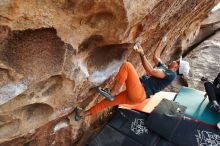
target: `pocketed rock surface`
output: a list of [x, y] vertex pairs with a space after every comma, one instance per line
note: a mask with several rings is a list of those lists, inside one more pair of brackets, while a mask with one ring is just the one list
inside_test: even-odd
[[[220, 0], [141, 0], [137, 1], [131, 0], [104, 0], [100, 1], [96, 0], [34, 0], [30, 1], [24, 0], [1, 0], [0, 3], [0, 146], [44, 146], [53, 145], [55, 146], [84, 145], [94, 133], [107, 117], [112, 116], [106, 111], [93, 117], [89, 117], [80, 122], [74, 122], [72, 111], [77, 106], [87, 109], [104, 98], [96, 93], [95, 87], [99, 85], [108, 87], [112, 85], [113, 77], [117, 71], [122, 62], [122, 53], [128, 48], [132, 46], [134, 42], [140, 41], [143, 47], [147, 58], [152, 62], [152, 58], [155, 50], [159, 42], [163, 40], [163, 46], [162, 59], [168, 61], [181, 50], [186, 48], [191, 44], [198, 34], [203, 20], [209, 15], [210, 11]], [[140, 75], [144, 72], [137, 54], [132, 53], [129, 57], [129, 61], [133, 63]], [[207, 55], [205, 56], [200, 55], [204, 60]], [[215, 49], [212, 53], [216, 54]]]

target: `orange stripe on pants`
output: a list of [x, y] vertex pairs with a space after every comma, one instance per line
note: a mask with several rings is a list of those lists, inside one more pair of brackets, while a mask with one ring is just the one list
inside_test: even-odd
[[118, 73], [115, 78], [120, 84], [126, 84], [126, 90], [122, 92], [116, 96], [115, 97], [114, 101], [110, 101], [106, 99], [104, 99], [99, 103], [94, 106], [89, 110], [92, 115], [94, 115], [108, 107], [117, 105], [122, 104], [136, 104], [141, 102], [145, 100], [143, 99], [146, 99], [146, 94], [144, 88], [139, 79], [139, 77], [135, 69], [131, 63], [127, 62], [123, 64], [122, 65]]

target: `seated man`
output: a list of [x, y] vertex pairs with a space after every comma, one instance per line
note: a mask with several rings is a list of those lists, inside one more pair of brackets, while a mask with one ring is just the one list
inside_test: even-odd
[[[184, 73], [189, 73], [189, 63], [185, 61], [179, 60], [181, 61], [173, 61], [167, 66], [161, 62], [160, 57], [162, 47], [159, 46], [156, 50], [154, 56], [154, 61], [156, 65], [157, 63], [158, 68], [153, 68], [149, 61], [147, 59], [144, 54], [143, 48], [139, 45], [135, 45], [135, 46], [132, 50], [139, 54], [143, 66], [146, 72], [149, 76], [144, 75], [140, 79], [134, 67], [131, 63], [127, 62], [122, 64], [118, 73], [115, 78], [115, 82], [111, 92], [107, 92], [99, 87], [98, 89], [101, 94], [107, 98], [104, 99], [99, 103], [95, 105], [90, 109], [86, 111], [82, 111], [78, 106], [75, 111], [75, 120], [78, 121], [83, 117], [91, 115], [94, 115], [108, 107], [117, 105], [122, 104], [135, 104], [140, 103], [147, 98], [149, 98], [156, 93], [162, 90], [172, 82], [176, 77], [176, 71], [181, 68]], [[121, 87], [125, 84], [127, 90], [120, 92]]]
[[220, 98], [220, 72], [216, 78], [215, 78], [213, 83], [212, 83], [208, 81], [204, 83], [205, 89], [208, 96], [209, 97], [209, 101], [213, 103], [213, 107], [219, 112], [220, 112], [220, 104], [219, 106]]

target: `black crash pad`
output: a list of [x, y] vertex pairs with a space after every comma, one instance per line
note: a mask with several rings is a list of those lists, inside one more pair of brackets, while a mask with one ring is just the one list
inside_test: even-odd
[[90, 142], [88, 146], [143, 146], [125, 135], [122, 134], [113, 128], [107, 125], [106, 125], [104, 129]]
[[119, 110], [115, 117], [107, 124], [109, 125], [125, 135], [146, 146], [150, 146], [155, 144], [157, 141], [159, 137], [154, 133], [150, 131], [149, 130], [144, 124], [148, 116], [147, 114], [132, 110]]
[[113, 118], [104, 128], [89, 144], [89, 146], [140, 146], [138, 145], [145, 146], [174, 146], [176, 145], [172, 144], [164, 139], [163, 139], [153, 132], [148, 129], [144, 124], [148, 116], [146, 113], [142, 113], [137, 111], [131, 110], [120, 109]]
[[183, 106], [176, 102], [165, 99], [163, 99], [159, 104], [153, 111], [145, 122], [148, 128], [152, 131], [163, 137], [168, 140], [171, 140], [173, 136], [173, 134], [180, 122], [184, 115], [186, 107]]
[[220, 146], [220, 131], [216, 127], [205, 124], [198, 121], [192, 120], [186, 117], [184, 117], [185, 107], [175, 102], [166, 100], [162, 100], [161, 102], [146, 120], [145, 123], [148, 128], [155, 133], [174, 144], [181, 146]]
[[219, 130], [215, 127], [202, 123], [193, 121], [188, 119], [182, 119], [180, 123], [176, 129], [173, 136], [172, 142], [175, 143], [180, 146], [184, 146], [188, 145], [193, 146], [220, 146], [220, 130]]

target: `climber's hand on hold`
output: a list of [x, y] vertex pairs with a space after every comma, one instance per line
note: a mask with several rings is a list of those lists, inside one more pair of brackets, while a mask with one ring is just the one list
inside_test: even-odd
[[141, 46], [139, 42], [135, 44], [133, 48], [135, 52], [139, 53], [140, 54], [144, 54], [143, 48]]

